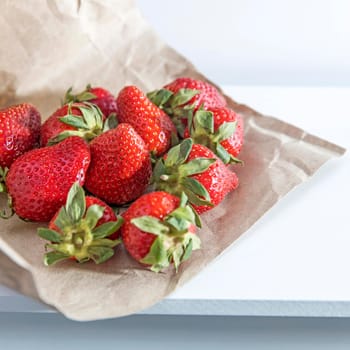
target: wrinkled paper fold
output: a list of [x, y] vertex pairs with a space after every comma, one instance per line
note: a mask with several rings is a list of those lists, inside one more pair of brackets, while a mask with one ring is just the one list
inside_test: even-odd
[[[199, 233], [202, 240], [202, 249], [193, 253], [191, 259], [182, 265], [177, 275], [170, 269], [163, 273], [155, 274], [130, 259], [123, 248], [119, 248], [114, 258], [101, 265], [91, 263], [80, 265], [68, 261], [49, 268], [43, 265], [44, 242], [36, 234], [37, 224], [24, 222], [15, 217], [1, 222], [0, 239], [0, 282], [55, 307], [69, 318], [80, 320], [89, 320], [116, 317], [135, 313], [156, 303], [194, 276], [228, 247], [282, 197], [294, 187], [307, 179], [324, 163], [331, 158], [343, 154], [344, 149], [277, 119], [261, 115], [248, 107], [237, 103], [227, 97], [229, 106], [243, 115], [245, 123], [245, 144], [240, 157], [246, 165], [234, 167], [240, 179], [240, 187], [228, 196], [221, 205], [203, 216], [203, 227]], [[206, 79], [186, 59], [162, 42], [143, 19], [134, 3], [128, 0], [96, 0], [74, 1], [70, 0], [38, 2], [34, 0], [22, 1], [0, 1], [0, 108], [19, 102], [30, 102], [37, 106], [45, 119], [59, 106], [61, 98], [68, 87], [73, 85], [76, 90], [82, 89], [87, 83], [104, 86], [116, 93], [126, 84], [135, 84], [147, 92], [159, 87], [179, 76], [188, 76]]]

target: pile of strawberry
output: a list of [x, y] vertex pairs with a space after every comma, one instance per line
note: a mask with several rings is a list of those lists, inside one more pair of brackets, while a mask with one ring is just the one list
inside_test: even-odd
[[[243, 143], [243, 123], [240, 116], [227, 107], [224, 97], [209, 83], [188, 78], [179, 78], [159, 90], [145, 94], [135, 86], [124, 87], [116, 98], [104, 88], [87, 86], [86, 90], [76, 95], [72, 95], [72, 88], [66, 93], [63, 106], [57, 110], [41, 125], [41, 116], [34, 106], [25, 103], [0, 110], [0, 192], [7, 192], [10, 211], [4, 209], [0, 214], [6, 218], [15, 212], [24, 221], [49, 222], [48, 227], [38, 229], [39, 236], [49, 241], [46, 245], [45, 264], [50, 265], [65, 259], [71, 259], [82, 263], [90, 260], [101, 263], [114, 256], [116, 246], [122, 242], [132, 258], [158, 272], [173, 264], [177, 270], [181, 262], [189, 258], [192, 251], [200, 248], [200, 241], [195, 228], [201, 226], [199, 215], [219, 204], [229, 192], [237, 188], [239, 180], [228, 164], [241, 162], [237, 158]], [[121, 208], [127, 208], [120, 216], [115, 214]]]

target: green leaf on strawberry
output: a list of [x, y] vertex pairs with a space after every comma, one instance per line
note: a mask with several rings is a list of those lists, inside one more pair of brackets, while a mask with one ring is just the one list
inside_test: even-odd
[[197, 205], [206, 205], [211, 206], [210, 197], [207, 190], [200, 182], [193, 178], [191, 176], [205, 172], [212, 164], [216, 162], [216, 158], [205, 158], [201, 157], [188, 161], [188, 158], [193, 146], [193, 140], [189, 138], [184, 140], [178, 145], [170, 149], [166, 157], [158, 160], [154, 168], [152, 182], [155, 183], [157, 190], [163, 190], [174, 194], [180, 197], [183, 192], [185, 193], [191, 203]]
[[214, 114], [210, 111], [198, 110], [191, 121], [188, 125], [189, 132], [190, 136], [194, 141], [196, 143], [201, 144], [212, 150], [225, 164], [234, 163], [242, 163], [242, 161], [235, 157], [231, 154], [222, 146], [222, 142], [231, 138], [235, 134], [237, 126], [237, 121], [223, 122], [215, 132], [214, 127]]
[[75, 94], [72, 94], [73, 87], [70, 87], [65, 94], [63, 104], [65, 104], [73, 102], [83, 102], [95, 99], [97, 98], [97, 96], [89, 91], [91, 89], [91, 85], [87, 85], [86, 89], [80, 93], [73, 95]]
[[147, 97], [156, 105], [161, 108], [163, 108], [169, 100], [173, 95], [174, 94], [170, 91], [166, 89], [159, 89], [161, 90], [156, 90], [147, 94]]
[[89, 83], [84, 90], [78, 93], [74, 94], [72, 91], [72, 87], [68, 89], [65, 95], [63, 100], [62, 105], [65, 105], [70, 103], [74, 103], [89, 102], [94, 104], [98, 106], [103, 114], [103, 116], [107, 118], [112, 114], [116, 114], [117, 110], [116, 100], [113, 94], [105, 88], [97, 86], [92, 87]]
[[52, 251], [45, 255], [44, 260], [45, 265], [48, 266], [52, 265], [60, 261], [62, 261], [68, 259], [69, 259], [69, 255], [60, 252]]
[[181, 137], [183, 136], [185, 126], [183, 120], [191, 118], [194, 112], [195, 104], [188, 103], [193, 99], [193, 97], [199, 94], [201, 91], [194, 89], [181, 88], [175, 93], [163, 88], [163, 89], [153, 91], [147, 94], [147, 97], [156, 105], [163, 110], [171, 117], [173, 122]]
[[[46, 247], [52, 250], [45, 254], [44, 263], [50, 265], [62, 260], [72, 258], [81, 263], [91, 260], [98, 264], [103, 262], [113, 256], [114, 252], [113, 248], [119, 244], [121, 240], [109, 238], [118, 231], [124, 221], [121, 217], [115, 221], [110, 221], [98, 224], [104, 215], [107, 205], [92, 204], [87, 207], [87, 199], [82, 188], [78, 183], [74, 183], [71, 188], [67, 196], [66, 204], [62, 207], [57, 214], [51, 221], [48, 228], [38, 228], [38, 235], [50, 242]], [[102, 202], [90, 196], [90, 202], [95, 201]]]
[[[49, 139], [48, 145], [53, 145], [71, 136], [78, 136], [88, 141], [90, 141], [104, 132], [117, 126], [116, 113], [111, 113], [104, 122], [104, 117], [99, 107], [92, 103], [85, 101], [86, 102], [75, 103], [71, 102], [68, 106], [68, 114], [59, 118], [59, 121], [75, 129], [64, 130], [55, 136]], [[73, 108], [79, 111], [81, 115], [76, 115], [71, 112]]]
[[103, 132], [105, 132], [109, 130], [114, 129], [118, 126], [118, 122], [116, 113], [111, 113], [107, 118], [104, 123], [103, 130]]
[[140, 230], [157, 236], [150, 248], [148, 254], [139, 261], [150, 266], [152, 271], [159, 272], [173, 263], [177, 272], [179, 265], [189, 257], [192, 251], [200, 248], [200, 240], [198, 236], [194, 234], [195, 227], [197, 223], [197, 216], [193, 209], [188, 203], [188, 199], [184, 192], [182, 193], [179, 206], [162, 219], [159, 219], [149, 215], [133, 218], [130, 222]]
[[151, 233], [157, 235], [165, 234], [169, 232], [169, 228], [166, 225], [162, 224], [162, 221], [158, 219], [151, 216], [141, 216], [143, 217], [136, 218], [131, 221], [131, 222], [141, 230], [145, 232]]
[[38, 228], [38, 234], [40, 237], [45, 239], [53, 243], [58, 243], [62, 242], [62, 238], [60, 234], [57, 232], [48, 228]]

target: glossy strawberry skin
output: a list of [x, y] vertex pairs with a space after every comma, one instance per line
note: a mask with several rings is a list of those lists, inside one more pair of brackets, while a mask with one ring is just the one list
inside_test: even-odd
[[200, 91], [200, 93], [194, 96], [186, 105], [195, 104], [195, 110], [201, 106], [205, 109], [216, 107], [225, 107], [226, 103], [225, 99], [218, 91], [214, 86], [206, 82], [199, 80], [191, 78], [185, 77], [181, 77], [168, 84], [163, 88], [169, 90], [175, 94], [181, 89], [191, 89]]
[[115, 97], [107, 90], [101, 87], [91, 87], [87, 90], [92, 94], [96, 95], [96, 98], [89, 100], [89, 102], [97, 105], [100, 109], [105, 117], [106, 118], [112, 113], [118, 114], [117, 113], [117, 103]]
[[243, 120], [241, 116], [230, 109], [224, 108], [216, 108], [211, 110], [214, 116], [214, 128], [215, 132], [224, 122], [233, 122], [237, 121], [236, 129], [233, 135], [227, 139], [221, 142], [221, 144], [232, 156], [236, 157], [240, 152], [243, 144], [244, 132], [244, 127]]
[[[210, 196], [210, 201], [215, 207], [219, 204], [229, 192], [237, 188], [238, 184], [238, 178], [236, 174], [227, 168], [225, 164], [210, 150], [204, 146], [198, 144], [194, 144], [188, 158], [188, 162], [194, 159], [202, 157], [205, 158], [215, 158], [216, 162], [211, 165], [205, 172], [191, 176], [201, 183], [207, 190]], [[213, 208], [212, 207], [204, 205], [199, 206], [193, 205], [194, 209], [200, 214], [209, 210]]]
[[[208, 108], [208, 111], [211, 111], [213, 113], [214, 125], [214, 131], [217, 131], [222, 124], [226, 122], [237, 122], [235, 131], [233, 135], [227, 139], [221, 142], [221, 144], [232, 156], [237, 157], [241, 150], [243, 144], [244, 136], [244, 125], [242, 117], [229, 108]], [[184, 133], [184, 138], [191, 137], [187, 126]]]
[[[85, 199], [86, 205], [86, 209], [87, 209], [92, 205], [96, 204], [105, 208], [102, 216], [97, 223], [96, 226], [97, 227], [105, 223], [112, 221], [116, 221], [118, 219], [117, 218], [112, 208], [106, 204], [106, 203], [99, 199], [95, 197], [91, 196], [86, 196]], [[50, 221], [49, 224], [49, 228], [56, 231], [56, 233], [60, 229], [55, 225], [55, 221], [58, 215], [59, 211], [59, 209], [54, 216]], [[113, 240], [118, 239], [120, 235], [120, 231], [119, 230], [109, 236], [108, 237], [108, 238]]]
[[[75, 128], [62, 122], [59, 118], [66, 116], [69, 112], [69, 108], [68, 105], [65, 105], [55, 111], [43, 124], [41, 128], [41, 146], [43, 147], [47, 145], [49, 140], [64, 131], [69, 130], [75, 130]], [[71, 114], [78, 116], [82, 115], [80, 109], [72, 107], [71, 110]]]
[[45, 222], [49, 221], [61, 206], [65, 203], [67, 194], [73, 183], [78, 181], [82, 186], [85, 180], [85, 174], [90, 162], [90, 153], [87, 143], [82, 139], [78, 137], [71, 137], [54, 146], [46, 147], [29, 151], [17, 159], [12, 165], [6, 179], [6, 184], [8, 192], [12, 199], [12, 206], [17, 215], [24, 219], [32, 221]]
[[176, 128], [167, 114], [151, 102], [141, 90], [134, 86], [128, 86], [121, 90], [117, 98], [118, 116], [119, 122], [125, 123], [129, 123], [143, 139], [149, 151], [153, 151], [156, 155], [160, 155], [166, 152], [171, 147], [171, 137], [172, 133], [176, 134]]
[[40, 134], [41, 116], [35, 107], [27, 103], [24, 103], [0, 110], [0, 167], [10, 167], [14, 160], [26, 152], [38, 146], [39, 146]]
[[91, 164], [87, 173], [85, 187], [94, 195], [111, 204], [124, 204], [138, 197], [145, 191], [150, 179], [152, 170], [150, 156], [143, 140], [136, 132], [130, 124], [123, 123], [118, 125], [116, 129], [110, 130], [102, 134], [93, 140], [90, 145], [91, 155]]
[[[148, 215], [159, 219], [163, 219], [167, 215], [178, 207], [180, 202], [179, 198], [166, 192], [161, 191], [157, 192], [152, 192], [144, 195], [139, 198], [124, 212], [123, 217], [125, 221], [121, 229], [122, 239], [125, 247], [131, 256], [138, 261], [144, 258], [148, 254], [153, 243], [157, 236], [153, 234], [142, 231], [130, 222], [134, 218]], [[193, 226], [193, 233], [195, 229], [195, 226]]]

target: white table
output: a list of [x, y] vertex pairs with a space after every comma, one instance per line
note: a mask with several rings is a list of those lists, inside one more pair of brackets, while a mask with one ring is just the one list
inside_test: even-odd
[[[314, 177], [291, 192], [273, 208], [220, 257], [189, 283], [144, 313], [155, 314], [239, 315], [298, 316], [350, 316], [350, 281], [348, 272], [350, 265], [350, 226], [349, 222], [350, 174], [349, 154], [345, 154], [342, 158], [335, 159], [323, 166]], [[350, 88], [319, 88], [227, 86], [223, 89], [236, 100], [249, 105], [261, 112], [272, 115], [301, 127], [312, 133], [349, 148], [350, 144], [350, 113], [349, 108]], [[0, 311], [19, 312], [44, 312], [51, 311], [46, 306], [0, 286]], [[230, 270], [230, 278], [225, 277]]]

